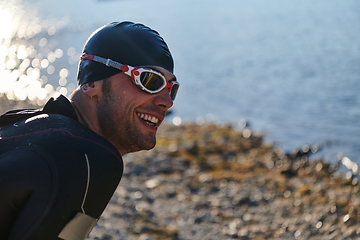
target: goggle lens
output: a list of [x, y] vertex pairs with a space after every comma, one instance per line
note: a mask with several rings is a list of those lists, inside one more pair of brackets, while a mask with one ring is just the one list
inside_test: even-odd
[[142, 72], [140, 76], [140, 80], [142, 85], [149, 90], [154, 91], [155, 91], [163, 87], [164, 83], [164, 80], [160, 76], [150, 72]]
[[[140, 69], [142, 69], [141, 73], [140, 74], [140, 82], [144, 88], [154, 93], [160, 91], [164, 88], [168, 87], [171, 99], [174, 100], [176, 96], [179, 87], [179, 83], [175, 81], [169, 82], [167, 82], [165, 78], [161, 75], [152, 71], [152, 70], [144, 68], [138, 68], [133, 69], [136, 71], [140, 71]], [[134, 80], [136, 83], [135, 79]]]
[[172, 88], [171, 86], [170, 96], [173, 101], [174, 101], [175, 98], [177, 94], [179, 87], [179, 83], [175, 82], [174, 81]]

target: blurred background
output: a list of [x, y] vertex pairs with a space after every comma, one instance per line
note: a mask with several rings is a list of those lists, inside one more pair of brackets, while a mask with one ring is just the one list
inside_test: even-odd
[[300, 1], [276, 0], [184, 0], [180, 1], [168, 0], [0, 0], [0, 95], [3, 108], [12, 102], [25, 101], [41, 106], [52, 96], [63, 94], [67, 96], [77, 87], [76, 78], [77, 66], [82, 47], [89, 36], [95, 29], [109, 22], [130, 20], [143, 23], [160, 32], [172, 52], [175, 62], [175, 73], [181, 85], [175, 104], [167, 121], [176, 123], [193, 122], [200, 124], [206, 121], [232, 125], [238, 128], [250, 127], [253, 132], [259, 132], [265, 135], [265, 141], [278, 145], [285, 151], [317, 144], [325, 147], [313, 156], [332, 162], [344, 156], [359, 164], [360, 160], [360, 13], [360, 2], [356, 0], [306, 0]]

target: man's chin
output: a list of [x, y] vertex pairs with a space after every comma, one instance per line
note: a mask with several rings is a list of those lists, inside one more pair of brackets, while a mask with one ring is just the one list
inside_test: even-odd
[[153, 149], [156, 145], [156, 138], [152, 138], [154, 139], [148, 141], [144, 141], [136, 147], [133, 148], [131, 152], [136, 152], [144, 150], [148, 151], [149, 150]]
[[152, 142], [147, 145], [144, 149], [145, 150], [149, 150], [153, 149], [156, 145], [156, 138], [154, 138]]

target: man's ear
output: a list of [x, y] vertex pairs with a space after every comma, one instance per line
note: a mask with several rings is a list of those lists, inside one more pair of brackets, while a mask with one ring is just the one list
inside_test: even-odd
[[99, 88], [101, 91], [101, 85], [100, 87], [99, 81], [95, 81], [97, 82], [92, 82], [86, 83], [81, 86], [81, 91], [86, 95], [91, 98], [99, 94]]

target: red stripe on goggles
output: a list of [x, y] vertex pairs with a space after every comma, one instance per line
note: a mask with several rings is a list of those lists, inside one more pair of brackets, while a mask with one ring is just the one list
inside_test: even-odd
[[142, 90], [152, 94], [157, 93], [164, 89], [164, 88], [168, 88], [171, 99], [174, 100], [176, 96], [179, 86], [179, 82], [175, 81], [168, 82], [162, 74], [158, 72], [148, 68], [138, 67], [134, 67], [127, 65], [122, 64], [112, 60], [93, 55], [83, 53], [80, 60], [90, 60], [104, 64], [109, 67], [112, 67], [121, 70], [124, 74], [128, 75], [132, 79], [134, 84], [138, 86]]

